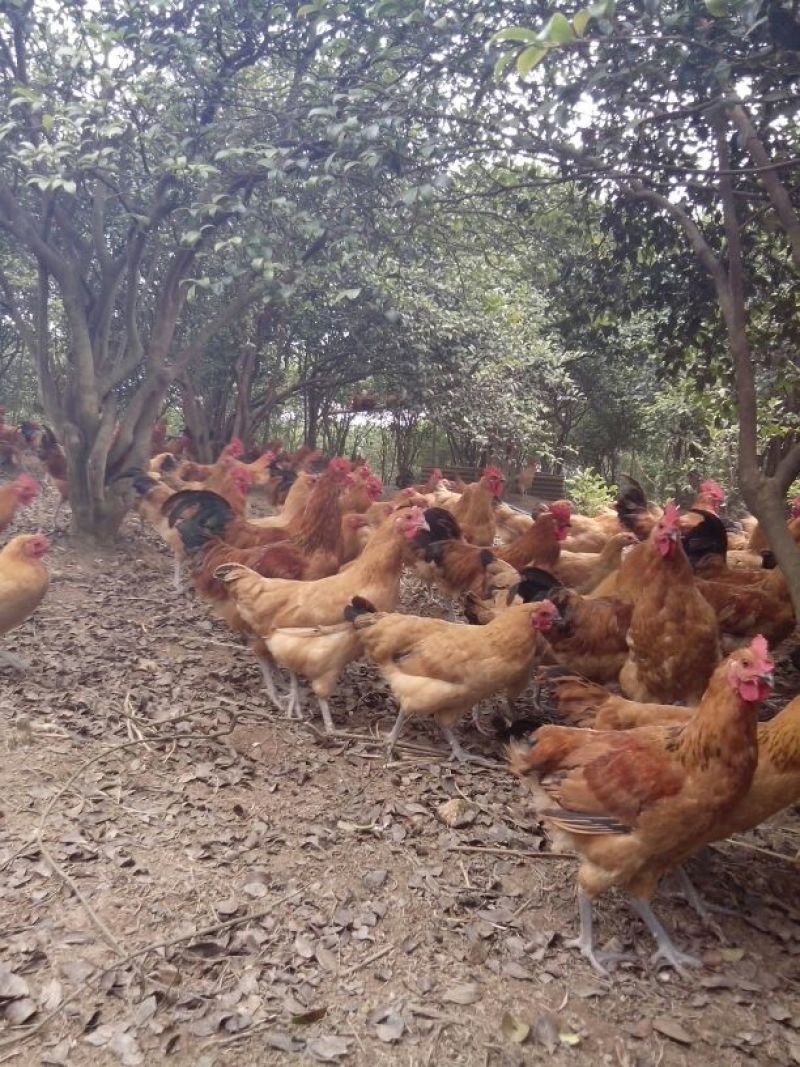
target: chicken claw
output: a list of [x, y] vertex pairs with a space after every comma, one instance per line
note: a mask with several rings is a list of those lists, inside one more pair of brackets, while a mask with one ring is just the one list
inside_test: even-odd
[[703, 967], [702, 961], [678, 949], [671, 940], [667, 932], [647, 902], [631, 896], [630, 903], [632, 907], [649, 928], [657, 943], [657, 949], [651, 958], [652, 963], [662, 960], [673, 967], [682, 977], [688, 977], [685, 968], [690, 967]]
[[727, 938], [719, 925], [713, 917], [713, 913], [736, 916], [738, 912], [734, 910], [711, 904], [703, 898], [690, 879], [684, 867], [680, 867], [675, 871], [681, 893], [688, 904], [710, 931], [714, 933], [723, 944], [727, 944]]
[[472, 720], [475, 730], [483, 736], [495, 738], [496, 734], [495, 731], [484, 726], [482, 720], [482, 715], [477, 704], [472, 711]]
[[469, 752], [461, 746], [452, 728], [448, 727], [442, 726], [442, 730], [450, 745], [453, 759], [460, 763], [471, 763], [481, 766], [496, 768], [499, 764]]
[[578, 902], [580, 925], [579, 937], [563, 941], [567, 948], [577, 948], [588, 961], [596, 972], [605, 977], [610, 977], [610, 972], [604, 964], [618, 961], [627, 958], [626, 954], [595, 952], [593, 938], [593, 925], [592, 900], [584, 890], [578, 889]]

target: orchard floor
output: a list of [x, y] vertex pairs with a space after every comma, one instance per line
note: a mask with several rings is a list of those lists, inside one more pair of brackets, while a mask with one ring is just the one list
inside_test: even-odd
[[[496, 770], [453, 767], [435, 730], [409, 725], [394, 763], [387, 766], [378, 736], [394, 719], [393, 703], [374, 672], [362, 663], [351, 666], [332, 705], [342, 736], [328, 741], [307, 725], [288, 722], [266, 701], [254, 661], [191, 594], [172, 591], [170, 556], [136, 520], [127, 521], [118, 553], [94, 556], [55, 533], [50, 593], [33, 620], [8, 638], [4, 647], [32, 661], [26, 676], [0, 667], [0, 916], [0, 1064], [220, 1065], [334, 1062], [365, 1065], [513, 1065], [547, 1060], [557, 1065], [800, 1064], [800, 817], [790, 812], [741, 842], [726, 843], [692, 868], [696, 883], [709, 900], [737, 911], [719, 918], [722, 941], [665, 887], [656, 904], [681, 946], [703, 957], [705, 967], [687, 979], [650, 967], [651, 939], [619, 898], [607, 897], [596, 910], [597, 937], [634, 955], [606, 981], [563, 943], [575, 933], [574, 862], [552, 854], [522, 788], [504, 769], [501, 750], [464, 725], [463, 742], [498, 759]], [[50, 495], [15, 528], [53, 530], [53, 499]], [[451, 798], [461, 801], [467, 825], [449, 829], [436, 810]], [[800, 688], [799, 675], [783, 660], [779, 704]], [[436, 613], [409, 583], [404, 608]]]

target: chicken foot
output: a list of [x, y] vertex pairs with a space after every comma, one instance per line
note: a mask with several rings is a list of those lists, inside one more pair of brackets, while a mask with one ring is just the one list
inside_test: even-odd
[[719, 938], [722, 943], [727, 943], [727, 939], [713, 916], [714, 913], [728, 915], [736, 915], [737, 911], [709, 903], [699, 892], [690, 879], [685, 868], [681, 866], [674, 871], [677, 881], [679, 890], [684, 899], [705, 925]]
[[259, 658], [258, 661], [262, 674], [263, 681], [270, 701], [280, 709], [283, 709], [283, 702], [278, 692], [272, 667], [269, 661]]
[[[461, 763], [473, 763], [489, 767], [497, 767], [498, 764], [475, 755], [465, 750], [458, 741], [452, 728], [439, 725], [450, 745], [453, 759]], [[402, 729], [405, 719], [404, 713], [400, 710], [390, 733], [386, 736], [387, 759], [392, 759], [393, 749]]]
[[452, 758], [461, 763], [472, 763], [477, 765], [495, 768], [499, 766], [496, 762], [488, 760], [465, 750], [460, 744], [452, 727], [440, 726], [441, 730], [448, 741], [451, 748]]
[[579, 937], [565, 940], [565, 946], [571, 948], [577, 948], [599, 974], [605, 977], [609, 977], [609, 969], [603, 964], [610, 963], [629, 958], [625, 953], [596, 952], [594, 948], [593, 931], [593, 904], [592, 899], [586, 891], [579, 887], [578, 894], [578, 906], [580, 926]]
[[702, 967], [702, 962], [696, 958], [679, 950], [673, 943], [664, 927], [654, 913], [648, 902], [635, 897], [630, 897], [629, 901], [633, 909], [643, 920], [655, 938], [658, 948], [651, 958], [653, 963], [662, 960], [671, 965], [681, 976], [686, 977], [685, 967]]

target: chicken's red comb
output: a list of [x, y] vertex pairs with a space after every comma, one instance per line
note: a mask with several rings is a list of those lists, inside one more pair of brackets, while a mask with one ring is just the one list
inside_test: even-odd
[[669, 529], [674, 529], [678, 527], [680, 516], [680, 512], [677, 506], [674, 502], [670, 502], [665, 507], [662, 522]]
[[758, 669], [764, 673], [771, 673], [774, 669], [774, 661], [769, 651], [768, 643], [763, 635], [759, 634], [754, 637], [750, 645], [750, 649], [755, 659]]
[[569, 523], [573, 510], [571, 503], [565, 500], [560, 500], [552, 503], [549, 507], [550, 512], [559, 520], [565, 520]]
[[240, 438], [234, 436], [229, 443], [228, 448], [229, 453], [233, 455], [237, 458], [243, 454], [244, 450], [244, 445]]
[[705, 480], [700, 486], [700, 492], [713, 498], [723, 503], [726, 498], [726, 492], [720, 484], [713, 480]]
[[483, 476], [492, 479], [505, 480], [505, 476], [501, 470], [495, 466], [487, 466], [483, 472]]
[[16, 487], [20, 490], [26, 491], [30, 493], [38, 494], [39, 490], [39, 486], [36, 480], [31, 476], [27, 474], [21, 474], [16, 478], [15, 483]]
[[350, 473], [351, 469], [351, 463], [346, 457], [335, 457], [330, 462], [328, 468], [332, 473]]
[[800, 517], [800, 495], [792, 501], [790, 506], [791, 510], [791, 514], [793, 518]]
[[234, 468], [232, 472], [232, 476], [239, 487], [242, 491], [247, 492], [253, 487], [254, 481], [254, 476], [251, 471], [244, 467], [239, 466]]

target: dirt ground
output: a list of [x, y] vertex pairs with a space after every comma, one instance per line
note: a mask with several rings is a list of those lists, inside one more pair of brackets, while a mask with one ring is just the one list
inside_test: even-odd
[[[800, 818], [795, 810], [742, 841], [726, 843], [693, 866], [694, 882], [709, 900], [736, 910], [719, 918], [721, 939], [664, 887], [655, 905], [682, 947], [702, 956], [705, 968], [687, 979], [650, 966], [651, 939], [620, 898], [608, 897], [596, 909], [598, 939], [634, 954], [606, 981], [564, 944], [576, 931], [573, 860], [553, 855], [522, 788], [505, 769], [496, 746], [497, 769], [453, 768], [435, 731], [412, 724], [388, 767], [377, 735], [393, 722], [393, 705], [376, 674], [364, 664], [352, 665], [331, 706], [343, 736], [326, 741], [304, 724], [289, 723], [267, 703], [254, 661], [191, 595], [171, 588], [171, 558], [133, 519], [113, 557], [86, 555], [55, 534], [50, 593], [33, 620], [8, 638], [5, 647], [32, 661], [26, 676], [0, 667], [0, 916], [0, 1064], [218, 1065], [335, 1062], [370, 1065], [514, 1065], [544, 1061], [569, 1065], [800, 1064]], [[16, 527], [53, 529], [51, 494]], [[449, 829], [436, 812], [446, 800], [459, 800], [465, 825]], [[778, 706], [798, 689], [798, 674], [783, 660]], [[467, 747], [490, 749], [492, 744], [465, 725], [461, 735]], [[420, 611], [419, 598], [408, 584], [403, 606]]]

